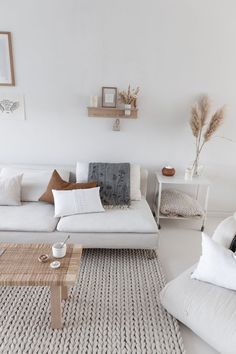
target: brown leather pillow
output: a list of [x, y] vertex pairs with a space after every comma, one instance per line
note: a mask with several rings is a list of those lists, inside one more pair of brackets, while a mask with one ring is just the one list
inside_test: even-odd
[[97, 183], [95, 182], [83, 183], [79, 183], [67, 182], [62, 179], [59, 174], [56, 170], [54, 170], [46, 190], [43, 195], [39, 198], [39, 201], [42, 201], [54, 204], [54, 199], [53, 195], [52, 190], [66, 190], [81, 189], [85, 189], [97, 187]]

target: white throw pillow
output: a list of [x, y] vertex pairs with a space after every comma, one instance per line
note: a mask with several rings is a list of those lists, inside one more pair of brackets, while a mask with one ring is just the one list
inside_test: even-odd
[[10, 178], [8, 178], [0, 177], [0, 205], [15, 206], [21, 205], [21, 183], [23, 174]]
[[[141, 200], [141, 192], [140, 188], [141, 178], [140, 169], [140, 165], [136, 164], [130, 164], [130, 199], [133, 200]], [[77, 162], [76, 169], [76, 181], [79, 183], [84, 183], [88, 182], [89, 163], [87, 162]]]
[[[45, 191], [53, 172], [53, 169], [44, 170], [27, 168], [21, 168], [5, 167], [1, 169], [0, 177], [9, 178], [18, 175], [23, 174], [21, 200], [24, 201], [38, 201], [41, 196]], [[57, 170], [60, 175], [64, 180], [69, 181], [69, 171]]]
[[198, 265], [196, 269], [191, 276], [191, 278], [196, 279], [230, 289], [236, 290], [236, 254], [230, 250], [222, 246], [203, 233], [202, 236], [202, 255], [200, 258]]
[[85, 189], [67, 190], [69, 191], [63, 190], [52, 190], [54, 198], [55, 210], [55, 217], [60, 217], [77, 214], [90, 213], [104, 212], [105, 210], [102, 205], [99, 193], [100, 187]]

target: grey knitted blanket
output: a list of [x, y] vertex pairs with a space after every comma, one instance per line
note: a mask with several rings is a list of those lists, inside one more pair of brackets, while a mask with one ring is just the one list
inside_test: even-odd
[[130, 205], [130, 163], [90, 163], [89, 166], [88, 181], [95, 181], [100, 187], [100, 195], [102, 203], [105, 205], [121, 206]]

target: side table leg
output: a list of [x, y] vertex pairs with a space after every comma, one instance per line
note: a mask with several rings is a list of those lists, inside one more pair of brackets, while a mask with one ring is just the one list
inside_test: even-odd
[[68, 290], [67, 286], [62, 286], [61, 289], [61, 296], [63, 300], [66, 300], [68, 297]]
[[53, 329], [61, 329], [62, 327], [61, 305], [61, 286], [51, 286], [50, 290], [51, 292], [51, 325]]
[[156, 219], [157, 213], [157, 198], [158, 186], [158, 182], [159, 181], [155, 180], [155, 189], [153, 199], [153, 212], [154, 210], [155, 217]]
[[162, 228], [161, 227], [160, 224], [160, 210], [161, 200], [162, 188], [162, 184], [160, 181], [159, 185], [158, 196], [157, 213], [157, 221], [158, 229]]

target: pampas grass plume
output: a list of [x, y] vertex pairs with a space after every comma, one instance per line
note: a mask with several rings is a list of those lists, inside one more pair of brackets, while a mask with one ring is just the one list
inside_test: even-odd
[[224, 120], [225, 112], [225, 106], [223, 106], [215, 112], [211, 119], [207, 129], [204, 135], [204, 139], [206, 143], [207, 142], [211, 139], [214, 134], [222, 124]]

